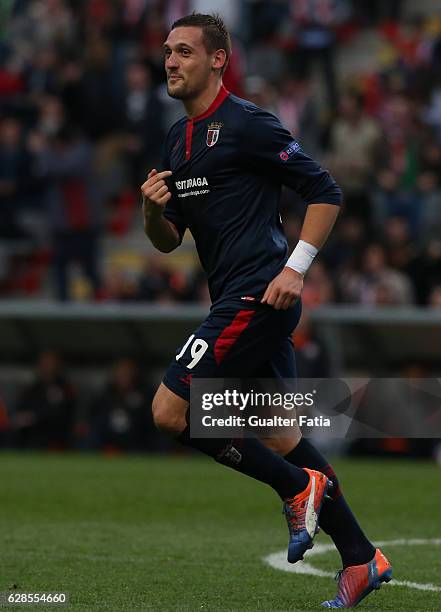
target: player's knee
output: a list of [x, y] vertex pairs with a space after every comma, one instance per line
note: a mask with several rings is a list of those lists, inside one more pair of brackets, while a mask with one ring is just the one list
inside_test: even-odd
[[174, 435], [181, 433], [185, 429], [186, 423], [185, 419], [179, 414], [177, 414], [167, 402], [157, 396], [154, 397], [152, 404], [152, 411], [154, 423], [159, 430]]
[[291, 437], [269, 438], [262, 439], [262, 443], [268, 448], [279, 455], [284, 456], [288, 454], [297, 445], [301, 438], [301, 433], [299, 432]]

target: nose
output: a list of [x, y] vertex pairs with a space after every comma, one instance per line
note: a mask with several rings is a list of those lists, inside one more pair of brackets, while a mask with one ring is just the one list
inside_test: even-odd
[[178, 59], [176, 54], [172, 52], [168, 57], [166, 57], [165, 65], [166, 69], [178, 68], [179, 64], [178, 63]]

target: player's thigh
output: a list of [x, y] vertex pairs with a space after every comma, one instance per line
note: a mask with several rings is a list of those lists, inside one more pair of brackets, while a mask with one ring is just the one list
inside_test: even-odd
[[[277, 349], [268, 361], [263, 364], [255, 373], [255, 377], [265, 379], [269, 378], [274, 379], [280, 379], [282, 384], [281, 393], [286, 384], [288, 389], [292, 389], [292, 385], [288, 380], [296, 379], [297, 375], [294, 347], [291, 335], [282, 341]], [[297, 446], [301, 439], [302, 435], [299, 427], [297, 424], [284, 431], [284, 436], [262, 437], [260, 439], [262, 443], [273, 451], [282, 456], [286, 455]]]
[[268, 306], [255, 305], [244, 309], [242, 304], [232, 304], [212, 312], [202, 324], [176, 352], [175, 357], [167, 370], [163, 380], [165, 386], [184, 400], [189, 401], [190, 395], [190, 383], [193, 378], [248, 378], [253, 376], [258, 368], [270, 359], [282, 341], [296, 325], [299, 315], [298, 311], [276, 311]]
[[162, 385], [188, 403], [190, 399], [190, 384], [193, 376], [211, 378], [218, 376], [214, 354], [214, 346], [217, 338], [229, 319], [229, 313], [215, 316], [211, 313], [207, 318], [185, 341], [176, 351], [175, 355], [166, 371]]
[[223, 375], [227, 377], [295, 378], [296, 376], [294, 352], [291, 339], [291, 335], [299, 320], [301, 312], [301, 304], [297, 303], [294, 307], [284, 310], [278, 310], [266, 305], [257, 305], [254, 312], [237, 341], [233, 337], [232, 341], [227, 334], [220, 337], [217, 343], [219, 356], [221, 360]]
[[281, 339], [268, 359], [257, 367], [253, 374], [254, 378], [266, 378], [283, 380], [288, 379], [297, 379], [297, 371], [294, 346], [291, 334]]
[[188, 402], [161, 383], [154, 397], [152, 404], [152, 410], [154, 422], [159, 429], [173, 433], [180, 433], [186, 428], [186, 414], [189, 406]]

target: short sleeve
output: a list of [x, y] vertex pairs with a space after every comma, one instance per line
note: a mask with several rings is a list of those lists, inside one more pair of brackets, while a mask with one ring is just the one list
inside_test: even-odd
[[[173, 179], [173, 175], [165, 180], [172, 195], [170, 199], [167, 203], [164, 210], [163, 215], [167, 220], [171, 221], [176, 228], [179, 234], [181, 243], [187, 227], [187, 224], [178, 198], [177, 193]], [[167, 143], [169, 139], [168, 138], [163, 152], [162, 167], [163, 170], [170, 170], [170, 163], [167, 148]]]
[[268, 112], [257, 108], [245, 110], [246, 116], [246, 122], [241, 140], [241, 157], [247, 165], [291, 188], [299, 194], [306, 204], [317, 203], [326, 203], [340, 205], [342, 200], [341, 190], [327, 170], [323, 169], [318, 162], [311, 158], [302, 151], [300, 145], [284, 127], [276, 117]]

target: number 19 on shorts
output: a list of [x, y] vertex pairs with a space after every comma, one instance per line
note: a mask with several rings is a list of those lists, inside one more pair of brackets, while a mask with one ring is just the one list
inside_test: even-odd
[[201, 359], [207, 350], [208, 348], [208, 343], [204, 340], [195, 338], [194, 334], [192, 334], [184, 345], [181, 350], [176, 356], [176, 361], [182, 358], [188, 348], [190, 347], [190, 355], [192, 359], [186, 367], [189, 369], [193, 369]]

